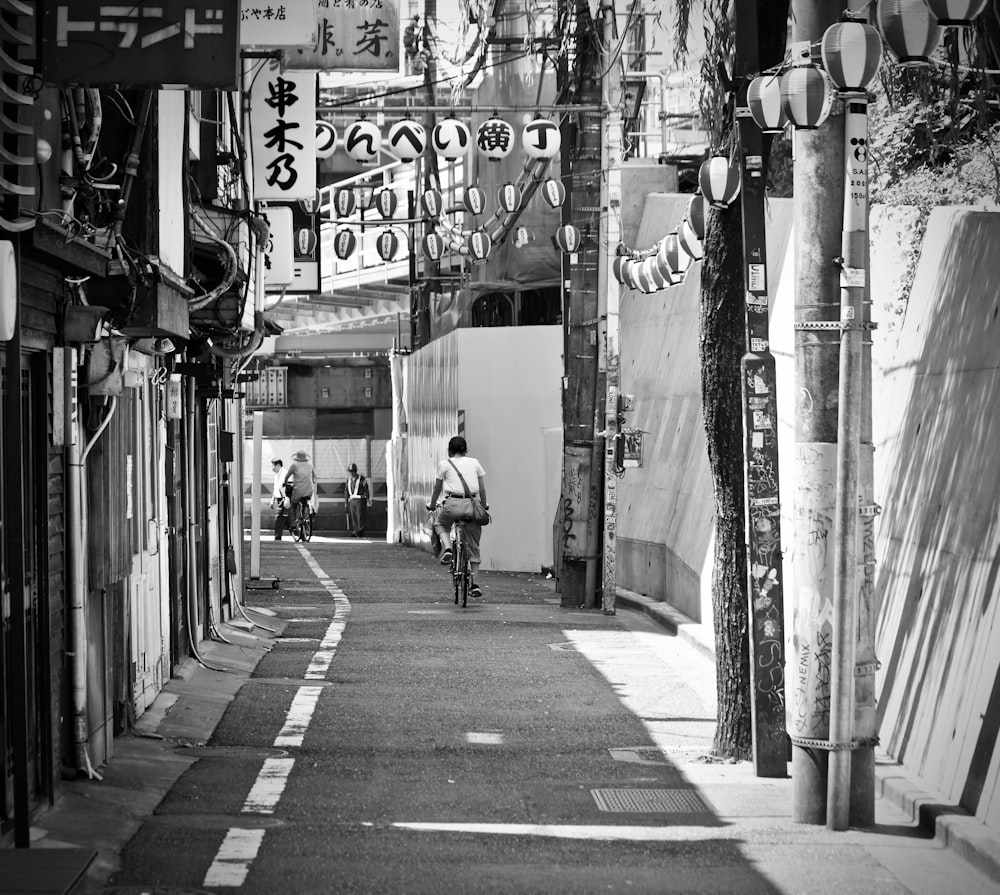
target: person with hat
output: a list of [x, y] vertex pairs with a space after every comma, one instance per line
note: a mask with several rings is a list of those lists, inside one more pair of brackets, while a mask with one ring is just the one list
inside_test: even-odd
[[364, 537], [368, 509], [370, 505], [370, 492], [368, 483], [364, 475], [359, 475], [357, 465], [352, 462], [348, 468], [348, 476], [345, 488], [346, 513], [348, 529], [352, 537]]
[[312, 515], [316, 512], [316, 478], [313, 466], [306, 451], [300, 450], [293, 455], [293, 461], [289, 466], [284, 487], [290, 501], [290, 505], [293, 511], [300, 501], [306, 501], [309, 505], [309, 510]]
[[279, 458], [275, 458], [271, 460], [273, 476], [273, 490], [270, 507], [277, 510], [274, 521], [274, 540], [282, 540], [282, 530], [287, 527], [287, 515], [288, 501], [284, 489], [287, 472], [283, 466], [283, 461]]

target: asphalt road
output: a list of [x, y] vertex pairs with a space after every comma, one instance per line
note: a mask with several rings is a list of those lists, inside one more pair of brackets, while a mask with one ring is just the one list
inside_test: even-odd
[[836, 833], [791, 822], [791, 781], [754, 779], [750, 765], [713, 762], [709, 757], [714, 729], [714, 671], [705, 657], [640, 614], [563, 610], [549, 580], [522, 574], [484, 573], [485, 599], [463, 610], [452, 604], [447, 573], [425, 553], [379, 542], [317, 538], [307, 546], [264, 541], [261, 575], [279, 578], [279, 588], [249, 590], [247, 603], [273, 612], [274, 644], [239, 690], [208, 743], [185, 750], [197, 757], [121, 854], [121, 868], [103, 892], [394, 893], [875, 893], [996, 893], [997, 887], [883, 804], [876, 829]]

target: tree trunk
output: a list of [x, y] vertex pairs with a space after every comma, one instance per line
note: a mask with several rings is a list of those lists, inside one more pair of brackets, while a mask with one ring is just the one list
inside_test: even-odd
[[707, 229], [701, 280], [701, 305], [699, 335], [703, 409], [710, 466], [714, 482], [716, 510], [716, 532], [712, 584], [712, 594], [717, 670], [718, 717], [713, 752], [720, 757], [748, 760], [752, 757], [748, 623], [744, 515], [744, 475], [740, 365], [744, 349], [744, 297], [741, 219], [738, 206], [712, 213]]

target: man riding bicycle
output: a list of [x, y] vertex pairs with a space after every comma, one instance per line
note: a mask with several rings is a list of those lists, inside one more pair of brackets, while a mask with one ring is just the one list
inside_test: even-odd
[[284, 486], [290, 501], [290, 518], [293, 523], [302, 516], [307, 518], [315, 512], [315, 501], [316, 481], [315, 472], [308, 455], [304, 450], [300, 450], [295, 453], [287, 473]]
[[[448, 446], [448, 458], [438, 464], [435, 483], [428, 507], [434, 514], [434, 528], [442, 542], [441, 564], [446, 565], [452, 561], [451, 527], [457, 518], [449, 511], [449, 504], [454, 508], [458, 498], [465, 498], [466, 490], [463, 479], [468, 486], [468, 492], [473, 496], [478, 496], [484, 507], [488, 508], [485, 485], [485, 470], [476, 458], [467, 456], [467, 443], [464, 437], [456, 436], [450, 439]], [[471, 575], [470, 594], [474, 597], [482, 597], [482, 591], [475, 579], [480, 565], [480, 545], [482, 526], [470, 520], [464, 520], [469, 548]], [[439, 507], [438, 499], [443, 493], [443, 499]]]

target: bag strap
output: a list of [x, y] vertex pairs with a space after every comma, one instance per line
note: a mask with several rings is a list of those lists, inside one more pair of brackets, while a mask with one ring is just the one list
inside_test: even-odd
[[458, 475], [462, 483], [465, 493], [466, 498], [472, 499], [471, 492], [464, 477], [454, 462], [449, 457], [448, 461]]

